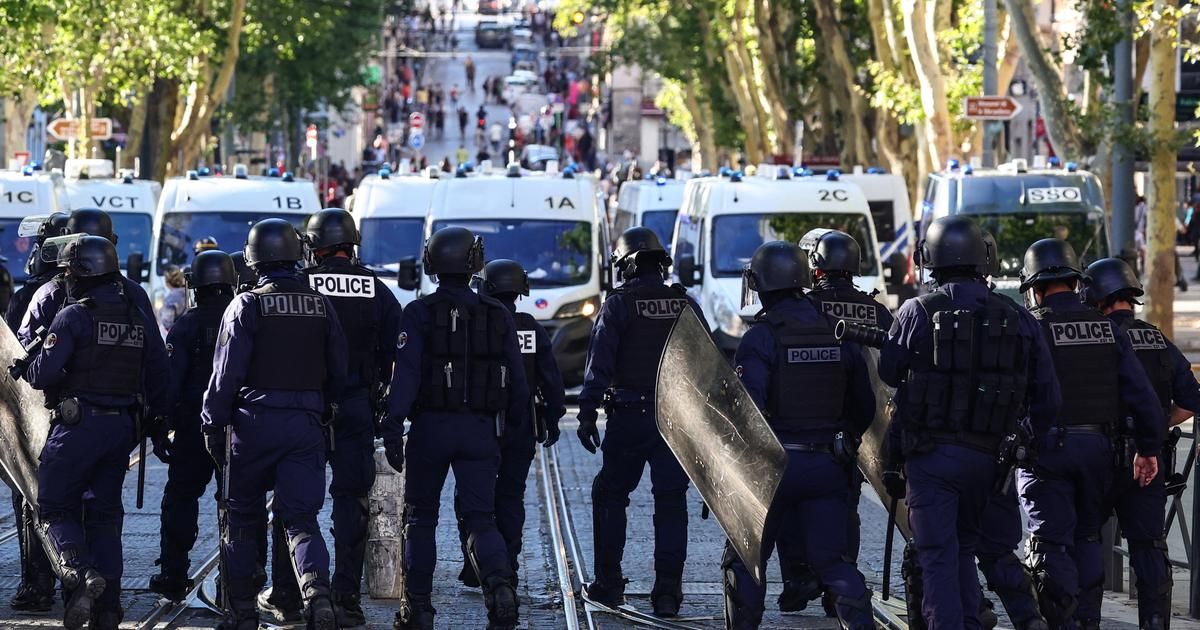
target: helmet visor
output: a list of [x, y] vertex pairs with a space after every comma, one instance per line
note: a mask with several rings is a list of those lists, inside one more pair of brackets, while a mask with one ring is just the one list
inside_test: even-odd
[[88, 234], [78, 233], [69, 235], [54, 237], [46, 240], [40, 248], [39, 254], [44, 262], [53, 264], [60, 267], [65, 267], [69, 262], [75, 245]]
[[741, 308], [744, 309], [749, 306], [756, 306], [760, 305], [760, 301], [758, 291], [754, 288], [756, 285], [753, 278], [751, 269], [747, 266], [743, 271], [742, 275], [741, 298]]
[[17, 232], [17, 236], [21, 238], [37, 236], [41, 227], [46, 220], [49, 219], [50, 215], [34, 215], [23, 218], [19, 225]]

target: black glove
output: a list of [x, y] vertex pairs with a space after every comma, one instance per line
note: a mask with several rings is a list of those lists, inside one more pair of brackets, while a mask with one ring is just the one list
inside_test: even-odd
[[398, 473], [403, 472], [405, 458], [404, 457], [404, 446], [402, 442], [385, 442], [384, 446], [386, 458], [390, 466]]
[[903, 475], [902, 470], [898, 467], [886, 469], [882, 475], [882, 479], [886, 492], [891, 498], [898, 499], [904, 499], [906, 495], [906, 480]]
[[561, 433], [558, 421], [547, 423], [546, 430], [546, 438], [542, 445], [547, 448], [556, 444], [560, 437]]
[[166, 464], [170, 464], [173, 457], [173, 445], [166, 435], [156, 435], [152, 437], [153, 451], [154, 455], [162, 462]]
[[601, 446], [601, 441], [597, 425], [598, 414], [595, 409], [582, 407], [576, 417], [580, 425], [577, 431], [577, 435], [583, 447], [591, 453], [596, 453], [597, 449]]
[[226, 456], [226, 428], [221, 428], [210, 433], [208, 432], [204, 433], [204, 441], [205, 447], [218, 469], [223, 469], [227, 465]]

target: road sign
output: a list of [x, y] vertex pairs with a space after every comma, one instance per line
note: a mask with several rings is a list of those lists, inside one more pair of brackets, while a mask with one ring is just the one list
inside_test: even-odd
[[309, 125], [306, 130], [306, 145], [310, 148], [316, 148], [318, 143], [318, 129], [316, 125]]
[[963, 110], [965, 118], [976, 120], [1008, 121], [1015, 117], [1022, 109], [1021, 104], [1009, 96], [974, 96], [965, 98]]
[[409, 135], [408, 145], [414, 150], [419, 151], [425, 146], [425, 142], [423, 133], [415, 131]]
[[412, 112], [409, 117], [409, 126], [415, 130], [422, 129], [425, 123], [425, 118], [423, 114], [419, 112]]
[[[68, 140], [78, 138], [79, 120], [59, 118], [53, 121], [47, 126], [47, 130], [51, 135], [60, 140]], [[96, 140], [106, 140], [112, 138], [113, 128], [112, 118], [92, 118], [90, 123], [91, 139]]]

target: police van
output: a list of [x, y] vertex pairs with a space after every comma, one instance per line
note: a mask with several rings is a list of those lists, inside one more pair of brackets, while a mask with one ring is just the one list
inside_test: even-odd
[[[901, 175], [885, 173], [882, 169], [872, 167], [865, 170], [856, 165], [852, 173], [841, 175], [840, 180], [858, 185], [865, 197], [870, 208], [878, 243], [879, 259], [883, 262], [891, 309], [899, 306], [898, 302], [916, 295], [916, 278], [912, 271], [912, 264], [916, 241], [914, 233], [913, 215], [906, 181]], [[889, 271], [901, 269], [906, 272], [893, 275]]]
[[[438, 180], [435, 176], [397, 175], [384, 168], [378, 174], [365, 177], [347, 202], [347, 208], [353, 215], [363, 241], [358, 252], [361, 263], [372, 270], [393, 292], [403, 306], [416, 298], [416, 291], [400, 289], [396, 282], [401, 259], [419, 259], [422, 252], [426, 217]], [[436, 171], [431, 170], [428, 175], [435, 175]]]
[[232, 176], [213, 175], [205, 171], [189, 171], [186, 176], [167, 178], [157, 209], [150, 280], [151, 292], [156, 308], [165, 294], [164, 274], [170, 266], [187, 267], [194, 258], [194, 242], [207, 237], [215, 239], [220, 250], [232, 253], [243, 250], [251, 225], [268, 218], [284, 218], [302, 230], [309, 215], [321, 209], [313, 182], [273, 170], [266, 176], [249, 176], [244, 165], [237, 165]]
[[[517, 302], [518, 310], [532, 314], [550, 335], [556, 360], [568, 388], [581, 384], [592, 324], [609, 283], [608, 264], [610, 241], [598, 186], [593, 178], [573, 173], [570, 168], [561, 174], [527, 172], [514, 165], [502, 174], [474, 174], [440, 180], [435, 188], [425, 227], [425, 239], [441, 228], [452, 226], [466, 227], [482, 238], [486, 260], [513, 259], [521, 263], [528, 273], [531, 293]], [[420, 273], [420, 293], [425, 296], [437, 289], [432, 278]]]
[[123, 270], [129, 272], [131, 261], [136, 269], [129, 273], [136, 277], [146, 277], [143, 265], [150, 257], [156, 207], [162, 186], [155, 181], [135, 179], [132, 172], [115, 173], [112, 161], [100, 159], [67, 159], [65, 166], [65, 185], [71, 209], [94, 208], [105, 211], [112, 219], [114, 230], [118, 237], [117, 249]]
[[32, 230], [21, 231], [20, 227], [23, 219], [27, 217], [48, 215], [54, 212], [69, 212], [71, 208], [62, 176], [59, 172], [50, 173], [33, 166], [27, 166], [21, 171], [0, 170], [0, 254], [4, 259], [4, 264], [17, 284], [23, 283], [27, 276], [25, 268], [31, 249], [35, 246], [36, 222], [31, 222]]
[[675, 228], [672, 249], [674, 281], [682, 284], [700, 305], [720, 347], [727, 352], [734, 351], [747, 327], [746, 318], [754, 315], [753, 310], [742, 310], [742, 272], [759, 246], [767, 241], [782, 240], [799, 244], [805, 234], [816, 228], [831, 228], [847, 232], [860, 243], [863, 264], [854, 284], [862, 291], [878, 292], [877, 297], [883, 303], [886, 295], [875, 230], [867, 200], [857, 185], [840, 180], [836, 172], [821, 176], [806, 175], [804, 170], [782, 168], [750, 178], [739, 172], [688, 180]]
[[952, 162], [947, 170], [929, 175], [921, 211], [921, 234], [934, 219], [955, 214], [969, 215], [996, 238], [1001, 275], [994, 279], [998, 289], [1013, 297], [1018, 296], [1019, 274], [1026, 248], [1036, 240], [1049, 237], [1064, 239], [1073, 245], [1083, 267], [1110, 254], [1105, 224], [1105, 202], [1097, 176], [1068, 163], [1062, 168], [1029, 168], [1025, 160], [1017, 159], [993, 169], [975, 169]]
[[677, 214], [683, 199], [684, 182], [663, 177], [657, 177], [651, 180], [628, 181], [622, 184], [618, 195], [616, 212], [613, 221], [613, 233], [618, 235], [631, 227], [640, 226], [649, 228], [656, 234], [664, 245], [669, 247]]

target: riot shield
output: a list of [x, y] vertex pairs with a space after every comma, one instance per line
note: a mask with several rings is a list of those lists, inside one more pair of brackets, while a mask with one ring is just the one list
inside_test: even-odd
[[[23, 380], [16, 380], [5, 370], [0, 370], [0, 452], [0, 465], [16, 487], [36, 509], [38, 459], [47, 438], [50, 426], [49, 410], [44, 407], [42, 394], [32, 388]], [[6, 326], [0, 326], [4, 330], [0, 335], [0, 365], [7, 366], [17, 359], [24, 357], [25, 351], [16, 338], [15, 334]]]
[[[864, 475], [884, 504], [886, 510], [890, 501], [883, 484], [883, 476], [887, 443], [887, 433], [891, 418], [888, 406], [894, 395], [895, 390], [880, 380], [878, 373], [879, 350], [864, 346], [862, 349], [875, 395], [876, 403], [876, 411], [875, 418], [867, 432], [863, 435], [858, 454], [858, 464]], [[907, 519], [907, 510], [903, 499], [897, 503], [896, 524], [907, 541], [913, 536]]]
[[657, 377], [656, 409], [658, 429], [755, 580], [761, 584], [764, 579], [762, 543], [766, 518], [787, 464], [787, 454], [722, 353], [712, 341], [708, 331], [691, 309], [685, 309], [673, 327], [660, 361]]

